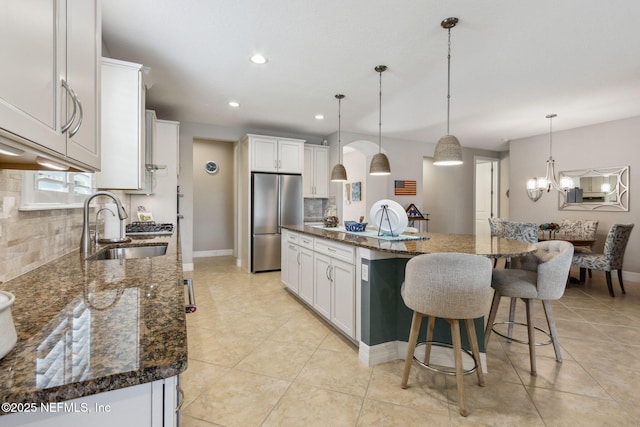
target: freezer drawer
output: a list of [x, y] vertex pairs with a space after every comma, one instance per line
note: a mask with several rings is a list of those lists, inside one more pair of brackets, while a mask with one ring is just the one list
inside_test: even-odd
[[252, 272], [268, 271], [281, 269], [281, 234], [270, 234], [268, 235], [253, 235], [252, 256]]

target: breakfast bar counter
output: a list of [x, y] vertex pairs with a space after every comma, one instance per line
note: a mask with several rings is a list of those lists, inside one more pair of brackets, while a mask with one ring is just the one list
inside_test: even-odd
[[460, 234], [426, 233], [406, 234], [406, 238], [415, 238], [411, 240], [403, 240], [401, 235], [398, 240], [387, 240], [383, 238], [370, 237], [371, 233], [366, 236], [362, 233], [348, 232], [341, 227], [327, 227], [304, 225], [298, 226], [284, 226], [283, 228], [312, 236], [324, 238], [366, 249], [401, 255], [413, 256], [428, 253], [457, 252], [481, 255], [491, 258], [501, 258], [522, 256], [535, 250], [529, 243], [492, 236]]
[[[366, 365], [373, 365], [404, 357], [411, 321], [412, 312], [404, 305], [400, 292], [404, 277], [406, 262], [414, 256], [431, 253], [454, 252], [482, 255], [491, 258], [510, 258], [523, 256], [536, 250], [535, 246], [524, 242], [491, 236], [430, 233], [408, 234], [393, 238], [385, 237], [378, 238], [375, 232], [348, 232], [340, 227], [331, 228], [315, 225], [285, 226], [282, 243], [282, 280], [288, 289], [359, 346], [359, 357]], [[451, 340], [448, 324], [441, 328], [437, 323], [434, 339], [444, 342]], [[484, 318], [475, 320], [479, 337], [480, 351], [484, 353], [483, 342]], [[462, 331], [463, 345], [467, 347], [466, 331]]]
[[[12, 311], [18, 338], [17, 345], [0, 362], [0, 401], [2, 405], [0, 424], [11, 421], [14, 412], [24, 412], [30, 408], [42, 411], [42, 404], [65, 401], [176, 377], [187, 367], [187, 339], [185, 313], [185, 300], [179, 234], [132, 240], [129, 246], [168, 245], [166, 255], [137, 258], [88, 260], [76, 251], [0, 285], [0, 289], [16, 295]], [[110, 403], [105, 396], [101, 402]]]

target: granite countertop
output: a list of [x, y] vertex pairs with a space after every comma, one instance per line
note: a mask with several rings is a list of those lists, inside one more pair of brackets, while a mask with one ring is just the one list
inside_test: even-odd
[[18, 337], [17, 346], [0, 361], [0, 402], [31, 403], [61, 401], [171, 377], [183, 372], [187, 366], [187, 338], [185, 312], [185, 301], [179, 234], [132, 240], [132, 244], [168, 243], [167, 253], [163, 256], [136, 259], [87, 261], [76, 251], [0, 285], [0, 289], [13, 293], [16, 298], [12, 311]]
[[427, 239], [417, 240], [391, 241], [364, 236], [357, 233], [348, 233], [335, 228], [304, 225], [288, 225], [283, 228], [293, 231], [367, 249], [411, 256], [427, 253], [456, 252], [483, 255], [491, 258], [512, 257], [522, 256], [535, 251], [535, 246], [524, 242], [491, 236], [433, 233], [417, 233], [412, 235], [427, 237]]

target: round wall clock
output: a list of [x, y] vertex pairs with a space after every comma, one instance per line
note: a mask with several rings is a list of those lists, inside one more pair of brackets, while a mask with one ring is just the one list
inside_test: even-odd
[[207, 173], [212, 174], [218, 173], [219, 167], [216, 161], [207, 161], [205, 165], [205, 169]]

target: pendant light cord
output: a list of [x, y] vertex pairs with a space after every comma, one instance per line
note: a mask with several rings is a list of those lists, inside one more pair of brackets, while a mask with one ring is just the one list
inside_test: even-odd
[[339, 164], [342, 164], [342, 159], [341, 138], [341, 102], [342, 96], [335, 96], [338, 98], [339, 104], [339, 112], [338, 116], [339, 122], [338, 136], [339, 144]]
[[556, 115], [549, 115], [548, 117], [550, 121], [549, 143], [549, 160], [552, 160], [552, 123], [553, 117]]
[[447, 87], [447, 135], [451, 134], [450, 133], [450, 129], [449, 125], [450, 119], [450, 81], [451, 59], [451, 28], [448, 28], [448, 57], [447, 55], [448, 65], [447, 78], [448, 82]]
[[381, 88], [382, 70], [379, 73], [379, 153], [381, 153], [381, 106], [382, 92]]

